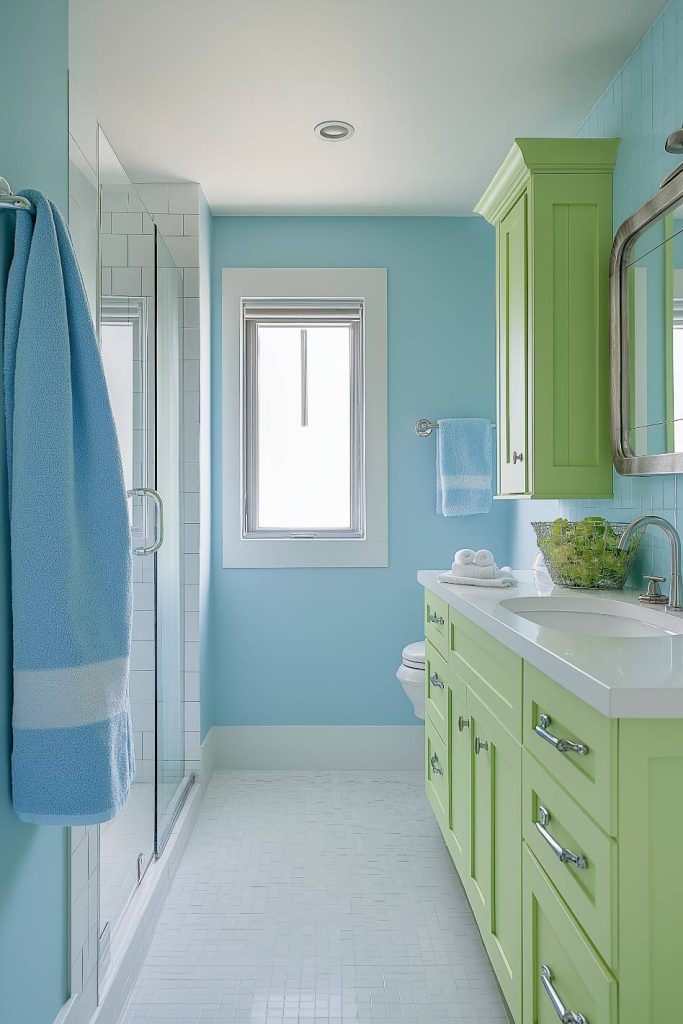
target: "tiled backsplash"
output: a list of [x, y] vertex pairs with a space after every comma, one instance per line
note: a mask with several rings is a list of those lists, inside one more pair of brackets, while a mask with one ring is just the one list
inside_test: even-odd
[[[680, 160], [664, 151], [665, 137], [683, 122], [683, 0], [671, 0], [612, 81], [576, 133], [580, 137], [616, 137], [621, 139], [614, 179], [614, 229], [656, 191], [662, 179]], [[576, 519], [589, 515], [601, 515], [614, 522], [631, 520], [645, 513], [662, 515], [680, 529], [683, 525], [678, 520], [679, 506], [683, 518], [683, 476], [622, 477], [614, 473], [614, 499], [607, 501], [575, 501], [537, 502], [528, 500], [512, 503], [513, 565], [522, 569], [530, 565], [536, 550], [531, 521], [559, 516]], [[632, 573], [631, 583], [639, 587], [643, 573], [670, 574], [670, 555], [668, 543], [660, 531], [649, 530], [641, 543], [641, 555]]]

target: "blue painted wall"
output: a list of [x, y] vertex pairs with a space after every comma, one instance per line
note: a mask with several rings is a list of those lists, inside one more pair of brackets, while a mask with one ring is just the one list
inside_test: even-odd
[[[213, 225], [213, 522], [212, 570], [213, 638], [213, 724], [415, 724], [411, 706], [394, 676], [404, 644], [420, 637], [422, 629], [421, 592], [414, 577], [418, 567], [447, 567], [457, 546], [491, 546], [502, 561], [509, 559], [508, 503], [496, 502], [488, 515], [459, 519], [438, 517], [435, 512], [435, 439], [417, 439], [412, 426], [419, 417], [493, 416], [495, 407], [494, 239], [484, 222], [474, 218], [323, 218], [217, 217]], [[389, 545], [388, 569], [231, 570], [221, 567], [221, 271], [229, 266], [320, 267], [373, 266], [388, 267]]]
[[[579, 137], [617, 137], [621, 139], [614, 177], [614, 229], [658, 189], [661, 180], [680, 160], [664, 151], [665, 137], [683, 121], [683, 0], [671, 0], [593, 108], [576, 133]], [[683, 476], [621, 477], [614, 473], [614, 497], [612, 501], [538, 502], [528, 501], [513, 502], [512, 541], [514, 565], [528, 568], [537, 550], [530, 522], [534, 519], [551, 519], [560, 514], [575, 520], [587, 515], [602, 515], [613, 521], [629, 521], [643, 513], [662, 515], [683, 529]], [[656, 531], [648, 531], [641, 546], [642, 560], [634, 571], [632, 582], [640, 586], [642, 572], [653, 572], [668, 576], [670, 569], [667, 541]]]
[[[0, 396], [0, 1021], [16, 1024], [50, 1024], [67, 996], [68, 937], [67, 932], [67, 830], [21, 824], [12, 811], [10, 798], [11, 700], [11, 622], [9, 580], [9, 548], [5, 462], [4, 413]], [[6, 99], [0, 106], [0, 172], [17, 189], [29, 186], [46, 191], [64, 210], [68, 209], [67, 0], [23, 0], [3, 7], [0, 35], [0, 95]], [[0, 212], [0, 326], [4, 320], [5, 281], [11, 252], [14, 213]]]

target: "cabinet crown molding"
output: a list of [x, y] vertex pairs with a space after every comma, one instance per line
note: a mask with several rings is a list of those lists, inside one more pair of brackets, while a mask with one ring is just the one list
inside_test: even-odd
[[517, 197], [531, 174], [542, 173], [612, 173], [620, 140], [615, 138], [604, 139], [566, 138], [516, 138], [507, 155], [474, 209], [490, 223], [497, 224]]

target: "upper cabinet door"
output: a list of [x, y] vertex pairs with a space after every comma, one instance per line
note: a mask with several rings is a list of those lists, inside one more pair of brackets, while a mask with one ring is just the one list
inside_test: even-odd
[[533, 264], [533, 280], [530, 291], [533, 296], [534, 382], [533, 438], [535, 494], [552, 497], [612, 496], [612, 458], [610, 436], [609, 330], [609, 259], [612, 236], [612, 184], [610, 175], [581, 173], [536, 174], [533, 181], [533, 236], [530, 250], [538, 255]]
[[498, 231], [498, 458], [499, 488], [501, 494], [523, 494], [527, 492], [527, 370], [528, 313], [527, 248], [527, 196], [524, 192], [501, 222]]
[[612, 139], [518, 139], [474, 210], [497, 227], [498, 357], [498, 489], [501, 496], [547, 498], [609, 498], [613, 492], [609, 415], [609, 256], [612, 238], [612, 173], [619, 141]]

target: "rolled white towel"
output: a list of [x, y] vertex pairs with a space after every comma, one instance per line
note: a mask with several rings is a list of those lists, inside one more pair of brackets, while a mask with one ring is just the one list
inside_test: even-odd
[[493, 555], [491, 551], [487, 549], [479, 549], [474, 556], [474, 562], [476, 566], [484, 567], [495, 566], [495, 563]]
[[464, 565], [471, 565], [475, 559], [475, 553], [473, 549], [460, 549], [455, 552], [454, 557], [453, 565], [463, 566]]
[[461, 564], [454, 562], [452, 566], [452, 571], [454, 575], [475, 579], [492, 579], [496, 577], [497, 570], [495, 565], [485, 566], [479, 566], [475, 564]]

